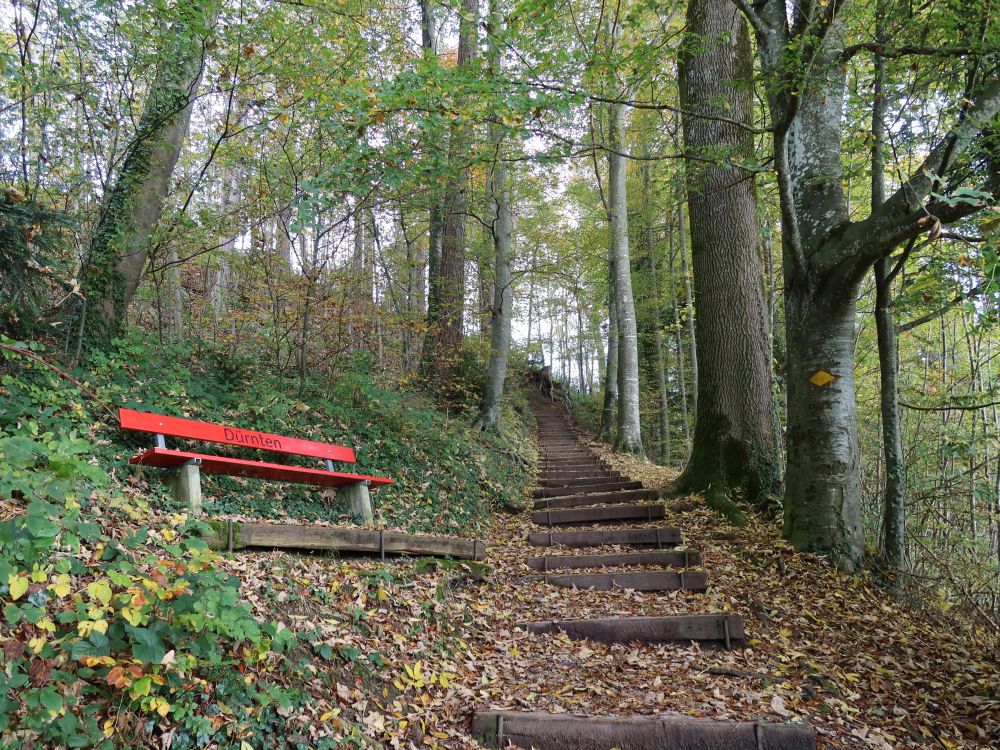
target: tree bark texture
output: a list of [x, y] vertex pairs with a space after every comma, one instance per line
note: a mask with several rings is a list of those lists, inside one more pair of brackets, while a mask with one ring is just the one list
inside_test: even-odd
[[653, 290], [653, 299], [651, 304], [654, 353], [655, 357], [655, 371], [658, 399], [658, 431], [659, 435], [658, 456], [659, 463], [666, 465], [670, 463], [671, 445], [669, 410], [669, 396], [666, 377], [666, 361], [664, 349], [661, 310], [660, 285], [658, 275], [653, 209], [652, 181], [650, 171], [649, 162], [644, 162], [642, 166], [644, 243], [647, 254], [651, 285]]
[[[892, 281], [889, 258], [883, 257], [876, 261], [873, 268], [875, 280], [875, 316], [880, 376], [880, 411], [882, 430], [882, 445], [885, 468], [885, 483], [883, 493], [883, 524], [881, 544], [882, 563], [888, 578], [897, 586], [901, 583], [900, 577], [905, 556], [906, 481], [898, 387], [899, 369], [897, 334], [892, 309]], [[885, 61], [880, 55], [874, 58], [874, 78], [871, 132], [872, 136], [871, 197], [872, 212], [878, 210], [885, 201], [885, 150], [887, 105], [885, 87]], [[876, 9], [876, 39], [885, 42], [884, 17], [886, 0], [879, 0]]]
[[[695, 302], [698, 312], [695, 328], [699, 361], [696, 416], [691, 457], [678, 483], [682, 490], [704, 492], [710, 505], [734, 518], [741, 514], [729, 495], [732, 489], [751, 502], [762, 504], [778, 490], [780, 473], [767, 332], [767, 313], [762, 291], [755, 188], [752, 173], [715, 161], [690, 161], [686, 175], [691, 231]], [[732, 122], [709, 119], [698, 115], [720, 116], [748, 125], [752, 117], [751, 87], [752, 63], [750, 40], [745, 21], [730, 0], [694, 0], [688, 4], [686, 51], [680, 60], [680, 82], [685, 150], [690, 153], [738, 163], [753, 156], [754, 143], [749, 131]]]

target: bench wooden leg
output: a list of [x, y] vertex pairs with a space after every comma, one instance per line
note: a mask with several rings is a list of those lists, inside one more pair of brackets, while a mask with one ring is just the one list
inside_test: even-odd
[[337, 498], [346, 502], [352, 513], [361, 520], [364, 525], [374, 525], [374, 520], [368, 485], [368, 480], [345, 486], [337, 489]]
[[200, 467], [194, 462], [184, 464], [170, 471], [169, 478], [175, 500], [189, 508], [193, 516], [200, 516], [202, 512], [202, 498], [200, 478]]

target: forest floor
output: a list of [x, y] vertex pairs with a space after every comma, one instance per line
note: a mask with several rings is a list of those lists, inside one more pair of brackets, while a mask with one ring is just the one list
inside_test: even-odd
[[[0, 394], [7, 402], [0, 442], [0, 476], [17, 491], [0, 501], [0, 529], [24, 529], [2, 541], [9, 576], [0, 581], [2, 657], [10, 688], [0, 709], [0, 748], [78, 746], [248, 750], [356, 747], [473, 748], [469, 719], [477, 709], [510, 709], [602, 715], [669, 714], [752, 720], [805, 720], [815, 727], [822, 748], [988, 748], [1000, 737], [1000, 668], [996, 653], [958, 629], [949, 615], [918, 612], [890, 598], [866, 576], [846, 576], [782, 543], [778, 522], [752, 518], [737, 529], [692, 497], [671, 502], [664, 525], [680, 526], [685, 544], [702, 552], [710, 586], [706, 594], [572, 591], [533, 582], [522, 558], [539, 549], [528, 547], [530, 470], [535, 454], [523, 406], [504, 440], [483, 440], [424, 405], [345, 379], [344, 392], [367, 392], [367, 408], [314, 413], [271, 394], [262, 426], [304, 435], [313, 424], [361, 435], [372, 465], [401, 480], [395, 495], [376, 493], [375, 505], [386, 528], [441, 534], [465, 519], [464, 535], [482, 534], [489, 546], [486, 564], [261, 551], [209, 554], [190, 520], [164, 501], [162, 485], [126, 471], [125, 460], [134, 449], [96, 407], [83, 407], [74, 392], [43, 370], [25, 367], [6, 377]], [[745, 650], [571, 641], [562, 636], [530, 636], [515, 627], [525, 620], [715, 612], [743, 615], [749, 639]], [[291, 505], [285, 487], [260, 500], [261, 482], [218, 485], [205, 504], [209, 515], [290, 521], [309, 502], [311, 523], [338, 523], [339, 516], [305, 494]], [[592, 445], [619, 471], [655, 489], [669, 484], [672, 472]], [[111, 403], [149, 402], [155, 394], [132, 393], [146, 381], [124, 372], [100, 392]], [[190, 416], [225, 420], [262, 394], [233, 392], [224, 406]], [[187, 404], [189, 390], [202, 381], [180, 367], [176, 391]], [[523, 494], [524, 511], [500, 511]], [[193, 602], [214, 612], [192, 615]], [[71, 539], [85, 539], [70, 556]]]
[[[778, 524], [752, 519], [745, 528], [733, 527], [692, 498], [673, 502], [667, 524], [680, 526], [686, 544], [702, 552], [710, 584], [708, 593], [589, 592], [560, 589], [525, 580], [530, 571], [520, 560], [537, 549], [527, 546], [530, 512], [496, 516], [489, 542], [488, 566], [401, 560], [385, 567], [372, 560], [345, 561], [274, 554], [240, 555], [226, 564], [243, 578], [244, 590], [268, 617], [288, 617], [293, 630], [316, 625], [330, 629], [329, 643], [365, 668], [342, 672], [332, 693], [317, 676], [314, 704], [298, 718], [304, 736], [344, 732], [341, 716], [373, 741], [393, 747], [477, 747], [468, 732], [473, 710], [506, 709], [609, 716], [671, 714], [744, 720], [807, 721], [815, 728], [820, 748], [993, 748], [1000, 734], [1000, 667], [994, 655], [957, 632], [946, 619], [935, 620], [892, 600], [866, 576], [845, 576], [814, 556], [795, 552], [781, 540]], [[720, 611], [741, 614], [747, 621], [748, 647], [731, 651], [671, 645], [611, 645], [529, 635], [515, 628], [519, 621], [637, 615], [649, 616]], [[667, 485], [672, 472], [635, 459], [606, 456], [621, 471], [654, 487]], [[360, 629], [343, 615], [353, 607], [364, 612]], [[276, 586], [287, 593], [274, 597], [255, 597], [255, 591]], [[363, 655], [379, 653], [376, 666]]]

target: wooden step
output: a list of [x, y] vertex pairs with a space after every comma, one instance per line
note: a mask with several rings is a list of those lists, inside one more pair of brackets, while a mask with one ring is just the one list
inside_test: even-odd
[[591, 589], [599, 591], [610, 591], [618, 589], [630, 589], [638, 591], [675, 591], [682, 590], [704, 592], [707, 588], [707, 574], [703, 571], [628, 571], [611, 573], [553, 574], [533, 577], [550, 585], [562, 588]]
[[531, 569], [542, 571], [620, 566], [651, 566], [685, 568], [702, 565], [702, 556], [698, 550], [672, 550], [670, 551], [656, 551], [579, 555], [560, 555], [529, 557], [524, 562]]
[[619, 505], [588, 507], [554, 510], [542, 510], [533, 512], [532, 517], [533, 522], [540, 525], [577, 524], [641, 520], [651, 521], [665, 518], [665, 506], [661, 503]]
[[539, 466], [539, 474], [546, 476], [554, 473], [563, 474], [574, 473], [580, 476], [593, 473], [605, 475], [614, 471], [614, 470], [600, 463], [594, 462], [574, 462], [572, 463], [556, 463]]
[[[538, 479], [539, 489], [547, 488], [568, 487], [583, 486], [595, 483], [607, 481], [609, 478], [605, 476], [603, 471], [595, 468], [592, 474], [575, 478], [551, 479]], [[624, 479], [619, 481], [629, 481]]]
[[537, 499], [541, 498], [625, 491], [630, 491], [644, 489], [642, 483], [625, 478], [612, 478], [596, 476], [597, 477], [586, 477], [579, 480], [571, 480], [573, 484], [562, 484], [551, 486], [538, 487], [533, 492], [533, 497]]
[[250, 548], [274, 548], [316, 550], [332, 550], [379, 554], [401, 554], [447, 556], [463, 559], [482, 560], [486, 554], [486, 546], [483, 541], [367, 529], [287, 524], [249, 523], [226, 521], [209, 521], [215, 534], [208, 540], [211, 547], [232, 550]]
[[618, 505], [648, 501], [659, 500], [659, 493], [654, 489], [631, 489], [618, 491], [602, 492], [580, 493], [535, 499], [532, 506], [536, 510], [543, 510], [555, 508], [577, 508], [601, 505]]
[[[544, 473], [540, 478], [546, 480], [576, 479], [584, 476], [583, 472], [576, 470], [556, 470]], [[620, 479], [624, 478], [619, 472], [612, 471], [601, 472], [602, 478], [607, 479]], [[586, 473], [589, 474], [593, 470], [587, 470]]]
[[505, 748], [511, 746], [541, 750], [707, 750], [816, 750], [815, 731], [803, 722], [769, 723], [761, 721], [738, 722], [677, 716], [593, 717], [538, 712], [484, 711], [473, 714], [472, 735], [486, 748]]
[[694, 641], [720, 644], [728, 648], [746, 641], [743, 618], [737, 615], [713, 614], [701, 614], [660, 617], [636, 617], [530, 622], [517, 625], [522, 629], [533, 634], [565, 633], [569, 638], [577, 640], [587, 639], [607, 643], [628, 643], [637, 641], [647, 643], [686, 642]]
[[[591, 478], [591, 484], [539, 488], [534, 491], [533, 496], [536, 499], [557, 498], [566, 496], [588, 495], [599, 493], [603, 495], [609, 493], [631, 492], [644, 489], [641, 482], [622, 480], [616, 480], [608, 481], [603, 478]], [[649, 499], [658, 499], [654, 497]]]
[[528, 541], [531, 546], [548, 547], [558, 545], [575, 548], [611, 545], [624, 545], [636, 547], [651, 547], [666, 548], [678, 546], [681, 542], [681, 533], [678, 527], [654, 527], [652, 528], [629, 528], [606, 530], [586, 530], [562, 532], [537, 532], [528, 534]]

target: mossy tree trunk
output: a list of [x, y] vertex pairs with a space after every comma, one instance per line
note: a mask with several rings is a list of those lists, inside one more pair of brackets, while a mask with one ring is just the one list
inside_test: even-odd
[[766, 308], [761, 285], [762, 273], [758, 252], [757, 208], [753, 174], [729, 164], [753, 158], [754, 143], [750, 130], [752, 59], [746, 22], [729, 0], [694, 0], [688, 5], [686, 50], [681, 58], [680, 81], [685, 150], [706, 160], [688, 163], [686, 176], [691, 230], [695, 301], [698, 312], [695, 327], [698, 355], [697, 408], [691, 457], [678, 483], [679, 490], [704, 492], [709, 504], [734, 519], [741, 515], [731, 496], [735, 492], [754, 503], [762, 504], [778, 490], [780, 473], [768, 345]]
[[193, 101], [197, 94], [202, 76], [206, 52], [205, 42], [215, 22], [221, 3], [185, 0], [177, 5], [173, 22], [164, 26], [158, 49], [158, 66], [146, 100], [135, 137], [125, 156], [92, 239], [82, 275], [82, 289], [88, 301], [76, 325], [85, 346], [105, 346], [123, 331], [127, 308], [141, 280], [156, 227], [160, 220], [174, 170], [188, 129]]

